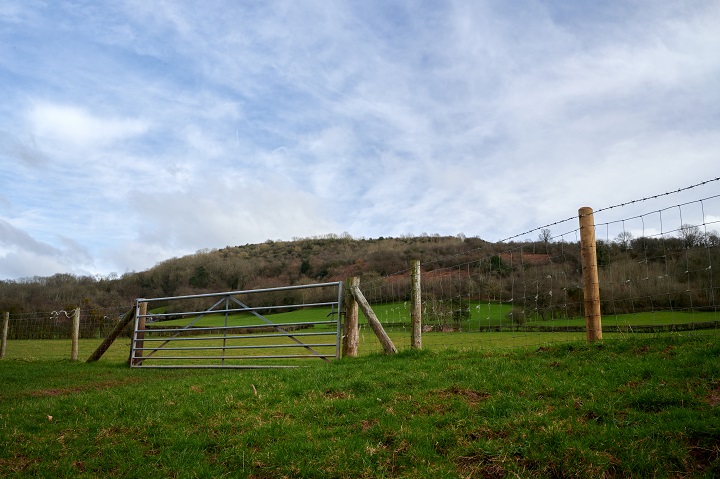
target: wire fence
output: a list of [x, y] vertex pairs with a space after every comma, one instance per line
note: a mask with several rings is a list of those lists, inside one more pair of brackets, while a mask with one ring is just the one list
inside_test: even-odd
[[[72, 325], [73, 311], [60, 310], [45, 312], [23, 313], [9, 315], [7, 339], [14, 340], [61, 339], [70, 339], [72, 335]], [[122, 317], [129, 310], [120, 308], [85, 310], [80, 308], [79, 339], [101, 339], [108, 335], [120, 321]]]
[[[421, 276], [423, 348], [470, 348], [494, 346], [523, 346], [584, 339], [586, 331], [578, 217], [552, 223], [553, 233], [549, 226], [530, 231], [539, 233], [535, 241], [511, 241], [474, 251], [475, 258], [465, 258], [449, 267], [438, 267], [433, 263], [423, 264]], [[720, 330], [718, 303], [720, 291], [720, 237], [717, 230], [720, 224], [720, 195], [713, 195], [627, 217], [618, 214], [621, 205], [601, 209], [595, 215], [595, 230], [603, 331], [606, 337], [672, 333], [717, 334]], [[410, 270], [397, 273], [361, 287], [383, 325], [400, 348], [410, 347]], [[368, 350], [380, 351], [380, 346], [367, 328], [361, 327], [360, 340]]]

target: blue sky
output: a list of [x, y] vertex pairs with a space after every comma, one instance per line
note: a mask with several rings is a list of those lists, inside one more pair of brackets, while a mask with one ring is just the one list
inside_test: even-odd
[[[59, 273], [104, 274], [144, 270], [163, 260], [203, 249], [345, 232], [357, 237], [460, 233], [495, 241], [574, 215], [581, 206], [603, 207], [672, 190], [720, 176], [720, 3], [716, 1], [392, 1], [64, 1], [4, 0], [0, 5], [0, 236], [0, 280]], [[716, 182], [681, 196], [622, 209], [609, 221], [720, 193]]]

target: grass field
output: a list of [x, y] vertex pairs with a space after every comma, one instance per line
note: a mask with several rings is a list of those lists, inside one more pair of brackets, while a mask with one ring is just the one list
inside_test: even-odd
[[[680, 311], [660, 311], [629, 314], [603, 316], [603, 325], [609, 326], [679, 324], [698, 322], [720, 321], [720, 312]], [[471, 318], [463, 322], [463, 328], [470, 331], [489, 326], [510, 325], [512, 323], [508, 315], [513, 309], [511, 305], [506, 303], [491, 303], [474, 301], [470, 303]], [[328, 320], [329, 309], [319, 308], [310, 308], [268, 315], [266, 317], [277, 324]], [[375, 313], [380, 321], [386, 324], [410, 322], [410, 311], [408, 303], [379, 303], [372, 306]], [[585, 318], [560, 318], [551, 320], [537, 321], [529, 321], [527, 325], [538, 325], [562, 327], [569, 326], [585, 326]], [[263, 323], [252, 314], [230, 314], [227, 320], [229, 325], [240, 326]], [[226, 323], [223, 315], [214, 314], [204, 316], [192, 324], [197, 327], [222, 326]], [[169, 327], [183, 326], [196, 319], [194, 317], [185, 318], [155, 323], [150, 325]], [[361, 313], [359, 321], [363, 322], [364, 318]]]
[[[25, 353], [0, 361], [0, 477], [121, 477], [364, 478], [639, 477], [719, 477], [720, 465], [720, 338], [715, 330], [703, 333], [643, 335], [589, 345], [581, 340], [543, 346], [405, 351], [392, 357], [373, 354], [292, 370], [138, 370], [125, 366], [128, 350], [121, 339], [99, 363], [90, 364], [45, 359]], [[506, 336], [504, 346], [509, 345], [508, 333], [462, 333], [453, 336]], [[41, 340], [47, 350], [65, 345]], [[13, 346], [33, 347], [33, 342], [14, 341]], [[83, 343], [81, 351], [89, 353], [92, 345]]]

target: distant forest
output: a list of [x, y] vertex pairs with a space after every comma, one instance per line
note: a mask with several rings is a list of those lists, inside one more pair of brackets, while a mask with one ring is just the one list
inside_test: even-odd
[[[410, 260], [419, 259], [425, 272], [483, 260], [488, 267], [473, 272], [473, 297], [493, 299], [511, 282], [506, 279], [524, 274], [509, 258], [508, 252], [519, 250], [548, 258], [546, 262], [537, 263], [537, 268], [561, 267], [571, 281], [580, 282], [579, 244], [553, 242], [549, 230], [543, 230], [536, 241], [516, 243], [490, 243], [476, 237], [427, 235], [416, 237], [361, 239], [335, 235], [228, 247], [217, 250], [204, 250], [188, 256], [166, 260], [145, 271], [98, 277], [67, 274], [0, 281], [0, 310], [13, 314], [82, 308], [86, 311], [131, 308], [134, 299], [265, 288], [345, 280], [349, 276], [359, 276], [362, 284], [377, 284], [388, 276], [408, 271]], [[720, 242], [717, 233], [702, 234], [697, 227], [687, 226], [677, 238], [633, 238], [626, 234], [610, 242], [598, 242], [597, 250], [602, 279], [617, 276], [618, 283], [630, 275], [663, 275], [673, 281], [672, 291], [686, 291], [688, 281], [698, 281], [699, 301], [707, 303], [711, 300], [699, 298], [717, 294], [715, 280], [706, 271], [718, 271]], [[644, 284], [644, 288], [659, 288], [659, 291], [637, 291], [637, 297], [666, 297], [673, 302], [667, 280], [663, 285]], [[522, 268], [534, 267], [531, 262]], [[698, 271], [692, 278], [689, 272]]]

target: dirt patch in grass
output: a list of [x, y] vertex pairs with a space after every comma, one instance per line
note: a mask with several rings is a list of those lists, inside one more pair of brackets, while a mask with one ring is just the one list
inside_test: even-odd
[[323, 392], [322, 397], [326, 399], [332, 400], [337, 399], [348, 399], [352, 397], [352, 395], [344, 391], [335, 390], [331, 389], [328, 389]]
[[14, 457], [9, 459], [4, 459], [0, 458], [0, 470], [7, 470], [13, 472], [21, 472], [25, 471], [34, 464], [38, 464], [43, 461], [39, 458], [32, 458], [22, 455], [18, 455]]
[[441, 398], [460, 397], [466, 400], [467, 403], [472, 406], [476, 406], [483, 401], [491, 397], [489, 393], [477, 391], [469, 388], [463, 389], [454, 384], [452, 387], [436, 391], [437, 396]]
[[715, 389], [711, 390], [709, 394], [705, 397], [709, 405], [713, 407], [717, 407], [720, 402], [720, 387], [716, 387]]
[[500, 461], [484, 454], [479, 454], [471, 456], [461, 456], [455, 461], [456, 469], [460, 477], [467, 477], [489, 479], [497, 479], [506, 477], [506, 471]]
[[129, 378], [119, 380], [115, 380], [90, 383], [84, 385], [65, 388], [51, 388], [32, 391], [25, 394], [26, 396], [37, 397], [43, 397], [65, 395], [76, 394], [84, 391], [95, 390], [108, 389], [113, 387], [117, 387], [137, 382], [139, 381], [139, 379]]

